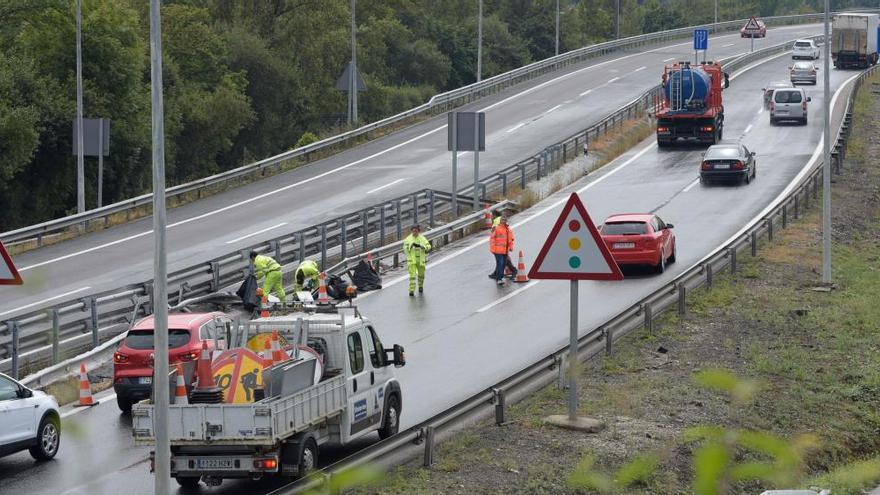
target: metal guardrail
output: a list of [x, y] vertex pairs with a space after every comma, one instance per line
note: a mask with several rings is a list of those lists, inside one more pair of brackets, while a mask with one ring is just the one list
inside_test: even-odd
[[[603, 352], [609, 355], [613, 352], [614, 342], [640, 326], [651, 333], [655, 319], [666, 310], [675, 310], [681, 316], [686, 314], [687, 293], [702, 286], [712, 287], [715, 276], [727, 267], [732, 276], [737, 272], [737, 258], [741, 251], [749, 251], [752, 256], [756, 256], [759, 242], [766, 235], [768, 242], [772, 242], [777, 228], [785, 229], [790, 221], [797, 218], [809, 208], [811, 202], [818, 204], [818, 185], [823, 173], [823, 158], [814, 156], [807, 164], [809, 173], [793, 183], [791, 191], [777, 198], [761, 213], [750, 221], [735, 238], [715, 250], [688, 270], [579, 339], [579, 358], [583, 361]], [[462, 419], [488, 415], [490, 408], [495, 408], [496, 422], [503, 423], [504, 410], [507, 399], [544, 386], [564, 376], [563, 364], [568, 352], [568, 345], [508, 378], [423, 422], [392, 437], [369, 446], [309, 477], [276, 490], [270, 495], [293, 495], [307, 489], [319, 488], [344, 471], [396, 454], [414, 454], [416, 449], [424, 449], [426, 465], [431, 459], [435, 442], [444, 432], [451, 433]], [[880, 72], [880, 67], [873, 67], [861, 73], [855, 81], [847, 101], [843, 118], [837, 130], [832, 153], [832, 173], [840, 174], [851, 127], [853, 101], [866, 77]]]
[[[170, 304], [214, 292], [242, 280], [249, 265], [248, 251], [255, 250], [272, 255], [282, 266], [310, 258], [318, 258], [323, 268], [329, 260], [345, 260], [350, 253], [365, 253], [376, 246], [384, 246], [389, 239], [402, 240], [405, 227], [426, 219], [429, 227], [435, 227], [439, 218], [451, 216], [451, 194], [425, 189], [285, 235], [171, 273], [168, 280]], [[152, 281], [146, 281], [37, 309], [0, 323], [0, 369], [18, 377], [21, 368], [31, 371], [44, 366], [56, 364], [66, 356], [91, 349], [124, 330], [137, 319], [152, 313]], [[496, 193], [506, 194], [515, 176], [523, 188], [529, 181], [539, 180], [579, 153], [581, 140], [586, 142], [614, 129], [628, 118], [648, 112], [654, 107], [659, 88], [652, 89], [590, 127], [550, 146], [540, 153], [488, 177], [477, 184], [481, 202], [486, 204], [489, 196]], [[733, 71], [770, 54], [790, 49], [791, 41], [726, 61], [725, 70]], [[473, 201], [459, 192], [458, 208]], [[473, 191], [473, 185], [463, 191]]]
[[[692, 34], [693, 29], [700, 26], [693, 26], [647, 34], [591, 45], [534, 63], [464, 87], [434, 96], [426, 103], [415, 108], [344, 133], [293, 150], [224, 172], [166, 189], [166, 196], [170, 204], [181, 204], [187, 195], [195, 195], [195, 200], [215, 189], [222, 189], [231, 184], [239, 184], [251, 178], [265, 175], [270, 169], [281, 170], [289, 160], [310, 161], [313, 155], [353, 145], [374, 134], [415, 122], [418, 118], [437, 115], [523, 82], [592, 58], [616, 51], [679, 38]], [[93, 210], [2, 233], [0, 239], [8, 246], [29, 242], [41, 246], [45, 237], [51, 235], [72, 235], [82, 230], [87, 231], [90, 225], [110, 225], [115, 217], [124, 215], [126, 221], [136, 217], [138, 209], [150, 210], [152, 201], [152, 194], [145, 194]], [[764, 19], [768, 25], [784, 25], [819, 21], [822, 17], [817, 14], [769, 17]], [[738, 29], [747, 19], [716, 23], [716, 30]]]

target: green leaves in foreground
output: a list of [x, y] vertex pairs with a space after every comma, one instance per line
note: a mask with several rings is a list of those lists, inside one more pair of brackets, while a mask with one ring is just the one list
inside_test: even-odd
[[636, 458], [620, 467], [612, 478], [593, 470], [595, 456], [587, 455], [579, 464], [575, 471], [570, 474], [567, 481], [569, 487], [575, 489], [585, 489], [598, 491], [604, 493], [611, 493], [633, 487], [645, 485], [655, 473], [660, 462], [660, 457], [656, 454], [647, 454]]
[[332, 476], [319, 485], [306, 491], [304, 495], [323, 495], [327, 493], [342, 493], [343, 489], [360, 486], [367, 486], [375, 483], [379, 481], [383, 478], [382, 472], [375, 468], [368, 466], [363, 466], [346, 470]]

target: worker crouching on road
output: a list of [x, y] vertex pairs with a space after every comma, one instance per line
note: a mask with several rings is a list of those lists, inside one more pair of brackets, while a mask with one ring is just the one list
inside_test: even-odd
[[303, 260], [295, 271], [294, 280], [294, 290], [298, 292], [306, 290], [311, 291], [317, 287], [319, 283], [319, 275], [320, 271], [317, 262], [313, 260]]
[[404, 239], [403, 244], [403, 250], [407, 257], [407, 262], [409, 274], [409, 295], [414, 296], [417, 281], [419, 294], [423, 292], [426, 264], [426, 253], [433, 248], [427, 238], [421, 234], [420, 225], [414, 225], [411, 230], [411, 234]]
[[282, 277], [281, 266], [271, 257], [259, 254], [255, 251], [250, 251], [250, 258], [253, 264], [257, 280], [265, 277], [263, 285], [263, 293], [268, 296], [270, 293], [278, 297], [280, 301], [284, 302], [286, 297], [282, 282]]
[[509, 254], [513, 251], [514, 245], [514, 234], [507, 222], [507, 218], [502, 216], [497, 226], [493, 227], [490, 233], [489, 245], [490, 251], [494, 256], [496, 264], [495, 273], [495, 277], [496, 283], [500, 286], [505, 285], [504, 276], [505, 268]]

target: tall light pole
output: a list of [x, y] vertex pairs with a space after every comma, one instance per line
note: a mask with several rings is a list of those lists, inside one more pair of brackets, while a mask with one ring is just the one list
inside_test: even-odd
[[478, 35], [477, 58], [476, 82], [481, 82], [482, 66], [482, 34], [483, 12], [483, 0], [479, 0], [478, 15]]
[[358, 118], [358, 104], [357, 71], [356, 29], [356, 0], [351, 0], [351, 65], [349, 85], [349, 100], [351, 120], [350, 124], [356, 125]]
[[154, 494], [159, 495], [168, 495], [170, 491], [170, 445], [168, 429], [169, 388], [168, 381], [168, 329], [166, 234], [164, 132], [161, 26], [160, 21], [160, 0], [150, 0], [150, 43], [151, 77], [153, 201], [154, 255], [154, 385], [154, 430], [156, 440]]
[[555, 55], [559, 56], [559, 48], [560, 26], [560, 19], [559, 0], [556, 0], [555, 25]]
[[620, 0], [616, 0], [615, 3], [615, 39], [620, 39]]
[[718, 27], [717, 29], [718, 19], [718, 0], [715, 0], [714, 5], [714, 16], [713, 33], [717, 33]]
[[81, 23], [82, 25], [81, 0], [76, 0], [76, 19], [76, 96], [77, 130], [76, 134], [77, 146], [77, 212], [82, 213], [85, 211], [84, 172], [83, 108], [82, 83]]
[[822, 216], [823, 246], [822, 263], [823, 261], [822, 279], [823, 283], [830, 284], [832, 280], [831, 237], [831, 164], [830, 142], [831, 136], [830, 132], [831, 118], [830, 95], [830, 47], [831, 43], [830, 34], [829, 15], [830, 9], [829, 0], [824, 1], [824, 59], [823, 63], [824, 77], [824, 130], [823, 149], [824, 153], [823, 176], [823, 212]]

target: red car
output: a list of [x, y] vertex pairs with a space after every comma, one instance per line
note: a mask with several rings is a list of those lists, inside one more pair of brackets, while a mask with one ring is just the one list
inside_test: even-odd
[[[113, 382], [119, 408], [126, 413], [130, 413], [133, 403], [150, 397], [152, 392], [154, 337], [154, 318], [150, 316], [139, 321], [129, 330], [125, 338], [114, 354]], [[225, 325], [231, 325], [232, 319], [219, 311], [209, 313], [195, 313], [169, 314], [168, 321], [169, 362], [173, 365], [178, 363], [198, 360], [203, 342], [207, 342], [209, 350], [215, 349], [217, 340], [225, 338]]]
[[619, 214], [607, 218], [599, 230], [617, 265], [651, 265], [660, 273], [664, 272], [667, 264], [676, 262], [676, 245], [675, 236], [672, 231], [673, 225], [665, 223], [657, 216], [652, 214]]

